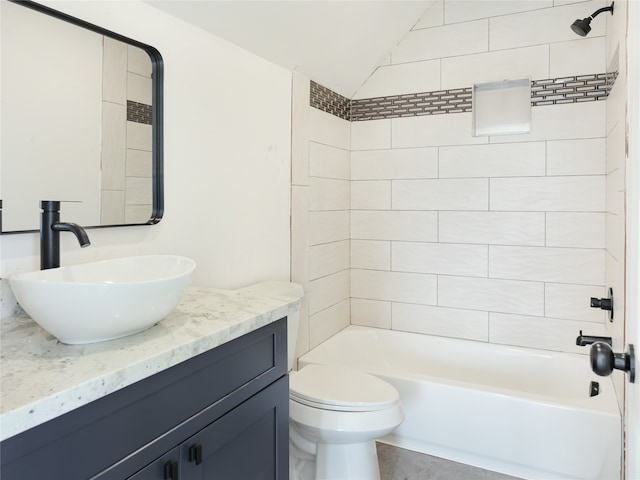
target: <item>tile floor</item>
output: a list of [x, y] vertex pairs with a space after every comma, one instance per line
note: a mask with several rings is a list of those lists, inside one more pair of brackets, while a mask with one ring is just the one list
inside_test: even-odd
[[515, 477], [501, 474], [423, 454], [377, 442], [377, 448], [380, 467], [381, 480], [519, 480]]

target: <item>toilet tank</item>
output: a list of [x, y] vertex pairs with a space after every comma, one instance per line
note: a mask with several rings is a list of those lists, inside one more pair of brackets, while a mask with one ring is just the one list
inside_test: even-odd
[[[302, 286], [296, 283], [284, 281], [267, 281], [236, 290], [252, 296], [302, 298], [305, 294]], [[288, 370], [292, 370], [295, 359], [295, 355], [300, 319], [300, 315], [299, 310], [297, 310], [288, 316], [287, 321], [287, 334]]]

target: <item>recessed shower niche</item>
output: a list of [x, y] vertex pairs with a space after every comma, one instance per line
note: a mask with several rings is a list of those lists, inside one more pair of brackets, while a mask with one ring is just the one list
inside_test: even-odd
[[529, 78], [507, 80], [473, 85], [472, 101], [473, 109], [473, 123], [472, 128], [473, 136], [480, 136], [529, 133], [531, 129], [531, 82]]

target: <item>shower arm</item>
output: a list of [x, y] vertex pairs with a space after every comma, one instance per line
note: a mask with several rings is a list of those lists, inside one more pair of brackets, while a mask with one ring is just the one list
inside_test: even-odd
[[613, 14], [614, 6], [613, 8], [614, 3], [612, 1], [612, 3], [610, 6], [601, 8], [595, 11], [589, 18], [592, 20], [598, 15], [601, 13], [609, 11]]

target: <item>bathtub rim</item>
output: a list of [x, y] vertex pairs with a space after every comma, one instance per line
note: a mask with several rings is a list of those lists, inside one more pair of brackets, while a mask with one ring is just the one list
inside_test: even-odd
[[[382, 376], [391, 376], [413, 381], [430, 381], [438, 383], [444, 383], [454, 388], [464, 389], [472, 388], [503, 396], [514, 396], [515, 391], [519, 396], [543, 405], [557, 408], [578, 409], [588, 411], [593, 411], [618, 418], [622, 417], [613, 382], [613, 376], [600, 377], [593, 374], [594, 380], [598, 381], [600, 388], [600, 393], [592, 398], [588, 394], [589, 383], [585, 382], [584, 391], [584, 396], [574, 396], [568, 397], [548, 395], [534, 392], [530, 390], [519, 390], [485, 383], [459, 380], [429, 374], [403, 371], [397, 368], [390, 368], [386, 370], [362, 366], [355, 367], [351, 363], [350, 368], [357, 368], [371, 374]], [[450, 342], [460, 345], [471, 345], [483, 348], [503, 348], [517, 353], [530, 354], [534, 352], [541, 352], [548, 356], [560, 359], [569, 358], [573, 361], [583, 356], [586, 366], [589, 360], [588, 353], [582, 354], [504, 344], [499, 344], [480, 341], [412, 332], [408, 332], [375, 327], [356, 325], [349, 325], [298, 358], [298, 370], [308, 363], [327, 363], [309, 360], [309, 356], [317, 355], [319, 350], [336, 341], [332, 339], [342, 334], [353, 332], [371, 332], [394, 336], [415, 335], [439, 342]], [[331, 365], [344, 366], [340, 363], [336, 362]]]

